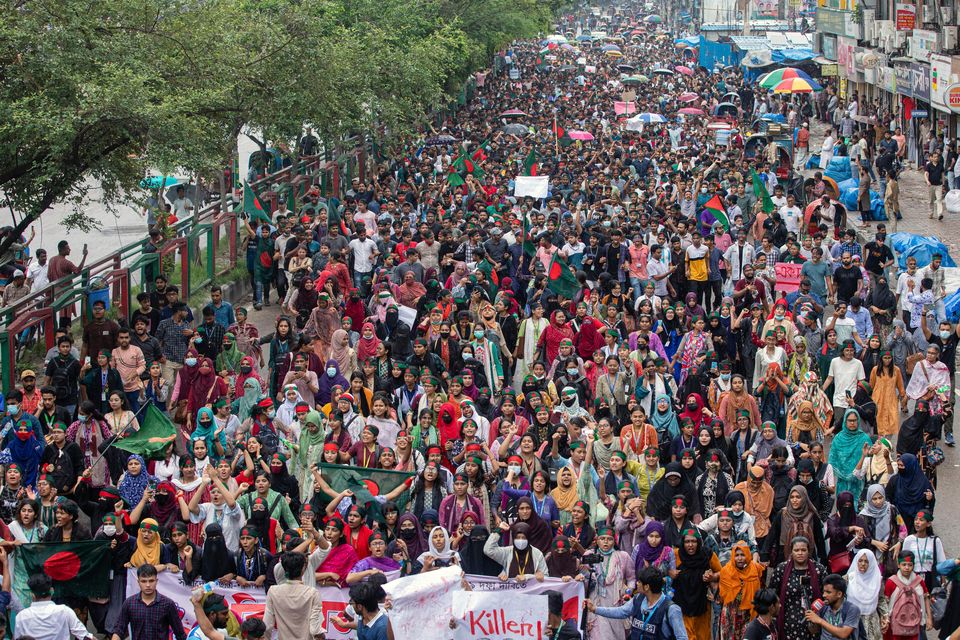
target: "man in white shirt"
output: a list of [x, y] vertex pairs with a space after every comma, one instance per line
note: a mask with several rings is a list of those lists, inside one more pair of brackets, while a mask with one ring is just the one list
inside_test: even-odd
[[[53, 603], [51, 599], [53, 594], [51, 578], [45, 574], [33, 574], [28, 580], [28, 586], [33, 596], [33, 601], [29, 608], [22, 610], [16, 617], [14, 637], [32, 637], [38, 640], [66, 640], [73, 638], [80, 640], [94, 640], [94, 636], [89, 633], [76, 614], [70, 607]], [[9, 589], [7, 560], [4, 553], [4, 590]]]
[[48, 264], [47, 259], [48, 255], [46, 250], [41, 248], [37, 250], [36, 259], [31, 262], [27, 269], [27, 283], [31, 288], [31, 292], [34, 293], [44, 289], [49, 283], [48, 272], [47, 274]]
[[734, 284], [743, 278], [743, 266], [749, 264], [753, 264], [755, 257], [755, 250], [752, 244], [746, 243], [747, 235], [746, 229], [741, 229], [737, 235], [737, 242], [729, 247], [724, 254], [723, 258], [725, 263], [729, 266], [728, 278]]
[[657, 245], [653, 245], [650, 250], [650, 254], [647, 261], [647, 274], [654, 283], [655, 291], [655, 295], [662, 297], [667, 296], [669, 292], [667, 285], [669, 275], [675, 268], [665, 263], [661, 260], [663, 252], [662, 246]]
[[834, 358], [831, 362], [828, 375], [824, 381], [822, 387], [825, 391], [834, 383], [834, 391], [832, 402], [834, 409], [834, 427], [842, 426], [842, 420], [846, 409], [854, 406], [853, 399], [855, 395], [858, 382], [865, 379], [862, 362], [854, 357], [855, 353], [854, 342], [846, 339], [842, 344], [841, 356]]
[[779, 209], [779, 213], [785, 224], [787, 230], [799, 236], [803, 216], [801, 210], [796, 204], [794, 195], [787, 195], [786, 201], [786, 205]]
[[913, 291], [920, 291], [920, 285], [923, 275], [918, 269], [915, 257], [908, 257], [906, 262], [907, 268], [906, 272], [900, 274], [897, 281], [895, 292], [897, 299], [897, 306], [901, 313], [901, 317], [908, 327], [910, 323], [911, 305], [908, 299], [908, 295], [911, 291], [910, 282], [913, 282]]
[[185, 190], [183, 186], [178, 186], [176, 190], [176, 198], [172, 204], [174, 213], [179, 220], [183, 220], [190, 215], [190, 211], [194, 210], [194, 205], [190, 199], [185, 196]]
[[375, 242], [367, 237], [365, 225], [358, 225], [356, 229], [357, 237], [349, 242], [348, 246], [354, 259], [353, 266], [353, 274], [354, 286], [364, 294], [363, 279], [372, 275], [377, 258], [380, 254]]

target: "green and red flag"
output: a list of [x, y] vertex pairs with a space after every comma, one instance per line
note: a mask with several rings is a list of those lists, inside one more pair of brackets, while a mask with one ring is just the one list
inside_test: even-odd
[[762, 204], [762, 210], [768, 214], [774, 211], [776, 207], [771, 198], [763, 182], [755, 169], [751, 167], [751, 175], [754, 195]]
[[248, 215], [251, 223], [260, 222], [271, 224], [271, 219], [265, 207], [257, 195], [248, 184], [244, 184], [243, 212]]
[[704, 206], [705, 212], [713, 216], [714, 220], [723, 224], [725, 229], [729, 230], [730, 224], [727, 214], [719, 195], [715, 194]]
[[538, 176], [539, 166], [537, 155], [535, 149], [531, 148], [530, 152], [525, 159], [523, 165], [523, 169], [522, 176]]
[[146, 407], [140, 419], [140, 428], [123, 438], [116, 440], [113, 446], [124, 451], [138, 454], [146, 458], [161, 457], [163, 449], [176, 438], [176, 430], [170, 419], [151, 402]]
[[523, 231], [523, 236], [522, 247], [523, 253], [530, 257], [536, 256], [536, 245], [532, 236], [531, 223], [527, 213], [522, 213]]
[[[375, 498], [389, 493], [414, 478], [415, 474], [404, 472], [339, 465], [320, 464], [319, 469], [322, 477], [335, 492], [349, 490], [353, 492], [356, 503], [362, 506], [372, 507], [378, 504]], [[409, 496], [409, 491], [405, 491], [395, 500], [402, 513]]]
[[43, 573], [49, 576], [53, 582], [54, 599], [61, 599], [69, 597], [110, 597], [110, 542], [105, 539], [62, 543], [40, 543], [24, 544], [18, 547], [15, 556], [15, 571], [25, 576]]
[[558, 253], [554, 253], [547, 271], [548, 282], [548, 286], [552, 291], [565, 298], [572, 299], [577, 292], [581, 288], [574, 272], [570, 266], [560, 259]]

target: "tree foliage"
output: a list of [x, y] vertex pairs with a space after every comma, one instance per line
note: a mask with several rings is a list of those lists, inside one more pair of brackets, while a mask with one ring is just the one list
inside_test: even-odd
[[[0, 190], [22, 218], [17, 227], [20, 232], [56, 202], [82, 202], [91, 179], [101, 183], [105, 203], [131, 197], [146, 171], [203, 173], [224, 167], [244, 127], [262, 131], [267, 140], [293, 140], [308, 122], [327, 143], [372, 127], [401, 133], [413, 127], [429, 109], [448, 103], [469, 73], [487, 63], [492, 52], [517, 38], [533, 35], [547, 27], [556, 0], [140, 0], [99, 3], [86, 0], [3, 0], [0, 16]], [[73, 223], [90, 224], [81, 213], [70, 217]]]

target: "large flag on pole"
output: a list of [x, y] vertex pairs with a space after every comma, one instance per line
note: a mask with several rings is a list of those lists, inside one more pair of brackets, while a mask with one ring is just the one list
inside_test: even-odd
[[568, 299], [572, 299], [580, 287], [575, 274], [569, 265], [559, 259], [558, 254], [554, 253], [547, 272], [548, 278], [548, 287], [554, 292]]
[[248, 215], [252, 223], [260, 222], [271, 224], [270, 218], [266, 211], [266, 209], [255, 192], [254, 192], [248, 183], [244, 183], [243, 212]]
[[176, 439], [176, 430], [170, 419], [151, 402], [148, 402], [140, 422], [140, 428], [126, 437], [116, 440], [113, 446], [130, 453], [135, 453], [147, 458], [158, 456], [165, 446]]
[[720, 222], [728, 231], [730, 228], [730, 223], [726, 212], [722, 202], [719, 196], [715, 194], [704, 206], [704, 216], [712, 216], [713, 221], [705, 220], [700, 220], [712, 226], [713, 222]]
[[524, 161], [522, 176], [538, 176], [539, 165], [537, 159], [537, 155], [535, 149], [532, 148]]
[[772, 213], [776, 207], [771, 198], [762, 180], [754, 168], [751, 168], [751, 176], [753, 184], [753, 189], [755, 197], [762, 202], [762, 210], [766, 213]]

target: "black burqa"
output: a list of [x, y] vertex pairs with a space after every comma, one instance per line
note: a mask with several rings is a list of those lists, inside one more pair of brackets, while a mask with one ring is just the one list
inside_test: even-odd
[[[700, 509], [700, 504], [696, 489], [689, 481], [684, 478], [682, 467], [679, 462], [671, 462], [666, 467], [666, 472], [663, 477], [654, 484], [647, 499], [647, 514], [657, 520], [664, 521], [671, 517], [671, 501], [677, 494], [685, 497], [687, 503], [688, 513], [698, 513]], [[675, 487], [669, 484], [667, 476], [674, 473], [680, 475], [680, 482]]]
[[201, 576], [205, 583], [218, 580], [224, 576], [234, 573], [235, 566], [226, 545], [221, 526], [217, 524], [212, 524], [205, 527], [206, 536], [203, 548], [201, 562]]
[[483, 548], [490, 534], [485, 527], [475, 525], [467, 536], [463, 545], [458, 550], [460, 557], [460, 564], [465, 573], [493, 577], [499, 575], [502, 569], [499, 564], [484, 553]]

